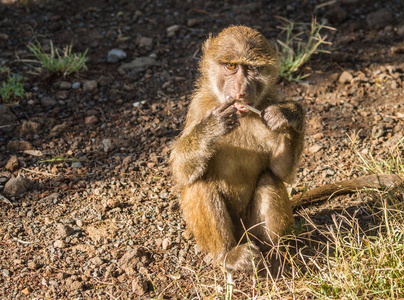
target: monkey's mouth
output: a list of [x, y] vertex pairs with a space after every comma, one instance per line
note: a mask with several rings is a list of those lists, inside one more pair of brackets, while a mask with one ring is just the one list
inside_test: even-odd
[[233, 105], [237, 110], [241, 112], [248, 111], [248, 108], [246, 106], [239, 102], [235, 102]]
[[239, 112], [246, 112], [250, 111], [256, 114], [261, 115], [261, 111], [250, 105], [246, 104], [236, 101], [233, 105], [238, 111]]

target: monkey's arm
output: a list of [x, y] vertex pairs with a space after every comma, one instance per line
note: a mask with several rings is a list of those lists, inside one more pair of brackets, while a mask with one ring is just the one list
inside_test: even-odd
[[293, 180], [301, 154], [303, 150], [304, 130], [304, 125], [305, 113], [303, 107], [299, 104], [293, 101], [287, 101], [273, 104], [264, 109], [261, 113], [261, 118], [264, 123], [271, 130], [273, 137], [269, 146], [271, 154], [270, 167], [271, 171], [280, 179], [285, 182], [290, 182]]
[[[235, 101], [230, 101], [214, 107], [206, 112], [205, 116], [200, 121], [194, 120], [187, 120], [187, 124], [182, 135], [174, 144], [170, 157], [173, 175], [180, 186], [187, 185], [195, 181], [203, 176], [206, 170], [208, 162], [212, 157], [216, 150], [215, 144], [221, 137], [239, 125], [237, 119], [236, 110], [232, 105]], [[188, 115], [196, 115], [192, 110]]]
[[293, 206], [297, 206], [316, 202], [327, 199], [333, 196], [343, 195], [353, 193], [365, 188], [372, 189], [388, 189], [398, 187], [404, 188], [404, 179], [397, 175], [393, 174], [378, 174], [374, 175], [370, 175], [348, 180], [338, 182], [321, 186], [311, 190], [296, 195], [291, 198], [292, 204]]

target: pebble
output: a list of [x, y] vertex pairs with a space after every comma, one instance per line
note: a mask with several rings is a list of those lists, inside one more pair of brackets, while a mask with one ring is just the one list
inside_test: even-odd
[[137, 43], [138, 47], [143, 47], [147, 49], [151, 49], [153, 44], [153, 40], [152, 38], [144, 37], [140, 37], [137, 39]]
[[195, 18], [190, 18], [192, 19], [188, 19], [187, 24], [188, 27], [193, 27], [199, 24], [200, 22], [200, 20]]
[[57, 125], [55, 125], [52, 129], [50, 133], [51, 136], [58, 136], [64, 132], [68, 127], [67, 123], [65, 121], [64, 123]]
[[85, 118], [85, 124], [93, 124], [98, 122], [98, 118], [94, 115], [90, 116], [89, 116]]
[[74, 82], [72, 85], [72, 89], [76, 89], [80, 88], [81, 84], [80, 82]]
[[113, 144], [111, 139], [104, 139], [102, 142], [104, 152], [108, 153], [109, 152], [110, 152], [115, 149], [115, 145]]
[[350, 72], [346, 71], [342, 72], [339, 78], [339, 82], [345, 84], [350, 83], [353, 78], [353, 76]]
[[62, 240], [56, 240], [53, 245], [55, 248], [64, 248], [66, 247], [66, 243]]
[[165, 238], [162, 242], [162, 248], [165, 250], [167, 250], [171, 248], [172, 243], [170, 239], [169, 238]]
[[67, 90], [71, 88], [72, 86], [73, 85], [69, 82], [65, 81], [61, 81], [60, 84], [59, 88], [62, 90]]
[[120, 61], [121, 60], [125, 59], [127, 56], [127, 55], [123, 50], [119, 49], [113, 49], [109, 51], [107, 57], [107, 62], [110, 63], [116, 63]]
[[26, 141], [11, 141], [7, 144], [6, 148], [9, 150], [17, 152], [21, 152], [27, 150], [34, 150], [34, 148], [31, 143], [30, 143]]
[[148, 290], [148, 286], [147, 281], [142, 278], [136, 277], [132, 282], [132, 292], [136, 294], [137, 296], [141, 296], [145, 294]]
[[24, 120], [21, 125], [17, 128], [19, 135], [24, 137], [34, 135], [39, 133], [40, 131], [40, 124], [37, 122], [32, 121], [28, 121]]
[[41, 104], [46, 107], [51, 107], [57, 105], [57, 101], [55, 99], [47, 97], [41, 99]]
[[75, 230], [71, 227], [68, 225], [60, 223], [58, 223], [57, 226], [57, 230], [58, 238], [61, 239], [62, 239], [72, 234]]
[[125, 70], [143, 71], [152, 66], [158, 65], [157, 64], [157, 62], [155, 58], [149, 57], [139, 57], [130, 63], [124, 64], [119, 68]]
[[19, 164], [18, 159], [16, 155], [12, 155], [9, 160], [8, 160], [6, 165], [5, 168], [5, 169], [10, 171], [12, 172], [16, 170], [17, 169], [18, 169]]
[[89, 92], [94, 91], [97, 87], [98, 84], [96, 80], [87, 80], [89, 81], [85, 81], [83, 85], [83, 91], [85, 92]]
[[308, 151], [313, 154], [314, 153], [318, 152], [319, 151], [323, 148], [323, 146], [316, 144], [315, 144], [309, 148]]
[[27, 267], [32, 270], [35, 270], [40, 268], [40, 264], [36, 262], [31, 260], [31, 262], [30, 260], [27, 264]]
[[392, 23], [394, 19], [394, 17], [390, 10], [385, 9], [381, 9], [379, 10], [371, 13], [367, 15], [366, 19], [368, 26], [372, 28], [379, 29], [384, 27]]
[[17, 117], [12, 113], [7, 105], [1, 103], [0, 108], [0, 132], [11, 132], [16, 127], [17, 123]]
[[33, 182], [25, 177], [21, 177], [19, 174], [16, 178], [12, 178], [6, 183], [4, 188], [4, 192], [11, 195], [12, 196], [17, 196], [28, 191], [29, 190], [33, 187]]
[[73, 169], [83, 168], [81, 167], [83, 167], [82, 163], [78, 161], [79, 162], [73, 162], [71, 166]]

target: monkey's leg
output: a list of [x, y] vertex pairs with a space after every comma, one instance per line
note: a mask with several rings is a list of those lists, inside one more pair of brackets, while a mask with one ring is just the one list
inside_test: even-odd
[[186, 223], [188, 228], [193, 234], [200, 249], [210, 253], [216, 260], [224, 258], [226, 252], [237, 244], [234, 236], [234, 228], [233, 223], [229, 215], [225, 202], [219, 194], [215, 186], [204, 181], [199, 180], [185, 188], [181, 198], [181, 205]]
[[278, 241], [280, 236], [282, 236], [287, 228], [293, 221], [292, 207], [284, 183], [271, 174], [269, 173], [264, 173], [259, 179], [247, 224], [249, 231], [260, 240], [270, 245], [275, 245]]
[[[278, 241], [280, 236], [284, 234], [287, 228], [293, 221], [293, 217], [291, 205], [284, 183], [268, 172], [261, 176], [257, 186], [255, 194], [246, 228], [256, 238], [265, 244], [260, 244], [261, 250], [266, 251], [270, 250]], [[274, 251], [269, 253], [269, 264], [268, 269], [263, 269], [261, 264], [258, 267], [258, 274], [264, 277], [268, 275], [268, 270], [274, 277], [278, 277], [282, 272], [283, 266], [281, 257], [275, 248]]]
[[243, 244], [237, 246], [237, 242], [234, 232], [235, 230], [233, 222], [229, 214], [225, 201], [220, 195], [215, 186], [204, 181], [200, 180], [187, 187], [182, 195], [181, 202], [184, 217], [188, 228], [193, 234], [200, 249], [204, 251], [209, 252], [218, 263], [224, 263], [227, 270], [240, 270], [250, 272], [253, 270], [252, 259], [258, 260], [260, 253], [259, 249], [253, 244]]

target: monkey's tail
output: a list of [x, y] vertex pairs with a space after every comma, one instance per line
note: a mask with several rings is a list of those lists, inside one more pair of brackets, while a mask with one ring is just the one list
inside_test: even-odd
[[375, 174], [373, 175], [363, 176], [358, 178], [341, 181], [334, 183], [321, 186], [308, 191], [297, 194], [291, 198], [292, 206], [298, 206], [313, 203], [327, 199], [331, 197], [353, 193], [363, 189], [373, 189], [384, 190], [394, 188], [404, 187], [404, 179], [398, 175], [392, 174]]

